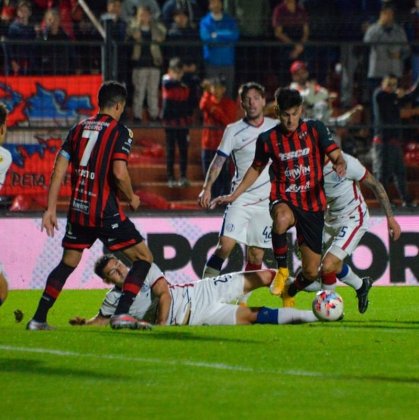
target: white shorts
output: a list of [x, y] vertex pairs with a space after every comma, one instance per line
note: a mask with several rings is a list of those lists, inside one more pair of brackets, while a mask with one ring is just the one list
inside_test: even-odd
[[194, 288], [194, 294], [191, 303], [191, 312], [189, 325], [237, 325], [236, 314], [238, 307], [240, 306], [228, 303], [237, 299], [244, 294], [244, 277], [243, 273], [229, 273], [213, 278], [202, 279]]
[[368, 229], [369, 219], [369, 214], [367, 210], [364, 215], [348, 218], [349, 217], [336, 218], [331, 221], [326, 221], [325, 224], [323, 234], [323, 242], [325, 245], [326, 253], [329, 252], [343, 261], [347, 256], [352, 254], [358, 245], [363, 236]]
[[272, 219], [270, 215], [268, 206], [254, 205], [247, 206], [239, 203], [234, 203], [228, 206], [224, 214], [223, 224], [220, 232], [220, 236], [226, 236], [248, 246], [253, 246], [261, 248], [271, 248], [271, 237]]

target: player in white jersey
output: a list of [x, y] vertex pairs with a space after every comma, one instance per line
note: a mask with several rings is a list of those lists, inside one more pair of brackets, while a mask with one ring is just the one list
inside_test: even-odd
[[[238, 242], [246, 245], [247, 261], [246, 270], [255, 270], [261, 268], [265, 248], [271, 248], [271, 231], [272, 221], [269, 211], [269, 199], [270, 187], [269, 170], [267, 166], [256, 182], [234, 202], [228, 205], [225, 212], [217, 246], [215, 252], [208, 260], [204, 269], [203, 277], [211, 277], [219, 274], [225, 259], [227, 259]], [[249, 82], [239, 87], [239, 93], [241, 100], [241, 106], [244, 111], [244, 118], [227, 126], [216, 154], [208, 170], [203, 187], [198, 199], [199, 204], [204, 208], [209, 208], [211, 200], [211, 188], [217, 178], [226, 160], [230, 155], [235, 167], [235, 171], [231, 187], [233, 192], [241, 180], [254, 159], [256, 141], [259, 134], [277, 125], [278, 121], [273, 119], [264, 117], [263, 112], [265, 105], [265, 91], [263, 86], [254, 82]]]
[[[189, 283], [172, 285], [167, 282], [163, 274], [153, 262], [142, 288], [130, 308], [130, 314], [141, 320], [138, 328], [143, 328], [146, 321], [152, 324], [167, 325], [242, 325], [257, 323], [264, 324], [285, 324], [311, 322], [318, 321], [312, 311], [299, 310], [292, 308], [286, 308], [246, 307], [229, 303], [244, 294], [261, 287], [269, 287], [277, 271], [269, 269], [226, 274]], [[95, 272], [107, 282], [116, 286], [108, 292], [97, 315], [88, 320], [78, 317], [69, 320], [72, 325], [107, 325], [117, 306], [122, 293], [121, 286], [129, 269], [113, 255], [105, 255], [96, 263]]]
[[[2, 146], [5, 140], [7, 131], [7, 116], [8, 112], [6, 108], [3, 104], [0, 104], [0, 191], [5, 181], [6, 173], [10, 166], [12, 162], [12, 157], [9, 151]], [[8, 285], [6, 277], [0, 263], [0, 307], [7, 297], [8, 291]]]
[[[328, 205], [325, 217], [325, 225], [323, 235], [323, 241], [327, 250], [322, 260], [322, 267], [324, 272], [331, 276], [335, 276], [342, 282], [347, 284], [356, 290], [358, 301], [358, 308], [360, 313], [364, 313], [368, 306], [368, 293], [373, 281], [368, 277], [362, 279], [353, 272], [348, 264], [343, 262], [347, 256], [351, 255], [358, 245], [362, 237], [368, 229], [369, 211], [361, 191], [360, 184], [371, 189], [380, 203], [386, 215], [389, 234], [394, 241], [400, 237], [401, 231], [400, 226], [394, 217], [389, 199], [383, 186], [357, 159], [348, 154], [342, 153], [347, 164], [346, 178], [341, 178], [336, 174], [330, 161], [326, 161], [323, 170], [325, 191], [327, 198]], [[310, 291], [316, 291], [323, 287], [319, 282], [315, 282], [303, 290]], [[296, 290], [301, 290], [295, 281], [293, 286], [289, 286], [288, 292], [292, 294]]]

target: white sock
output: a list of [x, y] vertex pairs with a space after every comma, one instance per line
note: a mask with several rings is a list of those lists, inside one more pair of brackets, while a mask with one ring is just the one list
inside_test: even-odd
[[361, 287], [363, 283], [361, 278], [355, 274], [352, 270], [348, 264], [348, 271], [346, 275], [345, 276], [341, 278], [337, 277], [339, 281], [340, 281], [348, 285], [354, 289], [357, 290]]
[[205, 266], [204, 268], [203, 277], [201, 278], [205, 278], [216, 277], [220, 274], [220, 270], [217, 270], [211, 267]]
[[307, 292], [316, 292], [322, 290], [321, 287], [321, 283], [319, 281], [315, 281], [312, 283], [304, 289], [303, 290]]
[[312, 311], [295, 309], [296, 308], [278, 308], [278, 324], [293, 324], [313, 322], [317, 322], [318, 320]]

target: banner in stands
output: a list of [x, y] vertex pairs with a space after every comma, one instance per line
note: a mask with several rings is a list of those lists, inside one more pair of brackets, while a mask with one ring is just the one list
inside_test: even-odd
[[[15, 132], [9, 132], [9, 137], [17, 132], [22, 132], [22, 141], [4, 145], [12, 154], [13, 162], [8, 172], [1, 195], [15, 196], [20, 195], [30, 195], [37, 199], [46, 201], [46, 190], [57, 151], [61, 145], [66, 132], [59, 128], [71, 126], [75, 123], [98, 112], [97, 95], [102, 79], [100, 75], [93, 76], [39, 77], [0, 77], [0, 102], [4, 103], [8, 109], [8, 126], [13, 128]], [[24, 135], [20, 127], [28, 127], [33, 128], [33, 138], [30, 144], [23, 140]], [[68, 176], [60, 193], [63, 197], [70, 194], [69, 178]], [[54, 134], [49, 134], [45, 127], [50, 127], [54, 129]], [[43, 127], [42, 131], [36, 129], [36, 127]]]
[[[173, 217], [167, 218], [159, 217], [133, 218], [134, 223], [147, 239], [148, 244], [154, 255], [155, 261], [166, 274], [170, 281], [178, 283], [195, 281], [200, 278], [206, 259], [213, 251], [218, 239], [218, 231], [222, 222], [221, 217]], [[369, 230], [348, 262], [361, 277], [369, 276], [376, 280], [376, 285], [419, 285], [419, 216], [398, 216], [397, 219], [402, 228], [401, 238], [395, 242], [389, 240], [385, 217], [372, 217]], [[0, 218], [0, 260], [10, 284], [10, 289], [42, 289], [49, 273], [58, 263], [62, 254], [61, 241], [65, 228], [65, 218], [59, 218], [59, 229], [54, 238], [48, 238], [45, 232], [40, 232], [40, 218]], [[102, 288], [107, 287], [93, 273], [94, 262], [104, 251], [101, 243], [97, 241], [90, 250], [85, 251], [80, 265], [67, 281], [66, 288], [72, 289], [87, 288]], [[226, 264], [225, 271], [241, 270], [243, 266], [243, 248], [238, 246]], [[289, 265], [292, 273], [299, 267], [299, 261], [291, 245]], [[272, 253], [268, 252], [266, 266], [273, 266]], [[295, 244], [295, 232], [289, 233], [289, 243]]]

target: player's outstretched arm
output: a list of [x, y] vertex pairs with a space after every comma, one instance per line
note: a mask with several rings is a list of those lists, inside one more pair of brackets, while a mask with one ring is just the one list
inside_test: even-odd
[[229, 204], [235, 200], [253, 184], [257, 179], [262, 171], [263, 171], [264, 167], [256, 167], [250, 166], [239, 185], [237, 187], [231, 194], [218, 197], [211, 201], [210, 206], [211, 210], [217, 206], [225, 204]]
[[375, 196], [379, 202], [385, 213], [387, 218], [388, 231], [393, 240], [398, 240], [401, 234], [401, 230], [400, 226], [394, 217], [390, 201], [386, 192], [382, 184], [381, 184], [369, 171], [364, 179], [363, 178], [362, 184], [366, 186], [373, 191]]
[[44, 213], [42, 218], [41, 231], [46, 230], [48, 236], [54, 237], [54, 230], [58, 230], [58, 224], [57, 220], [56, 211], [57, 204], [60, 188], [66, 174], [69, 163], [68, 159], [59, 153], [55, 162], [48, 193], [48, 200], [47, 209]]
[[153, 286], [152, 291], [155, 296], [159, 298], [158, 312], [156, 322], [157, 325], [166, 325], [169, 316], [170, 308], [172, 300], [169, 290], [168, 284], [165, 278], [161, 277]]
[[198, 202], [202, 208], [209, 208], [211, 200], [211, 190], [214, 183], [218, 177], [224, 164], [227, 157], [216, 154], [214, 157], [208, 169], [204, 183], [203, 188], [198, 197]]
[[85, 318], [79, 317], [77, 316], [69, 320], [69, 323], [74, 326], [105, 326], [109, 324], [110, 318], [108, 317], [100, 316], [102, 315], [98, 314], [96, 316], [90, 319], [86, 320]]

